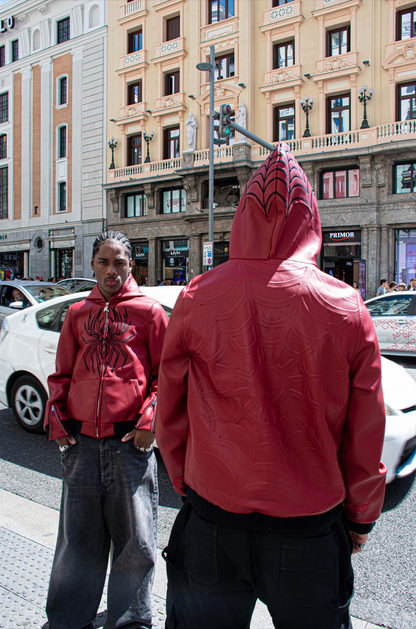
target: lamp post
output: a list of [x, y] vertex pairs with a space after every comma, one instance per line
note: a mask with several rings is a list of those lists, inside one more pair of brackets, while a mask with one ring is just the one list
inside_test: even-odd
[[363, 121], [360, 128], [365, 129], [369, 128], [369, 125], [367, 117], [367, 101], [371, 100], [372, 95], [373, 93], [373, 89], [369, 89], [368, 94], [367, 93], [367, 87], [365, 84], [359, 91], [360, 95], [358, 97], [359, 101], [363, 103], [364, 105], [364, 110]]
[[305, 131], [303, 135], [303, 137], [310, 137], [311, 135], [309, 127], [309, 113], [312, 109], [314, 100], [308, 98], [310, 97], [306, 96], [304, 101], [302, 98], [300, 101], [302, 108], [306, 115], [306, 124]]
[[213, 208], [214, 186], [214, 78], [215, 56], [215, 46], [211, 45], [210, 48], [210, 63], [205, 62], [199, 63], [195, 67], [200, 71], [208, 71], [210, 74], [210, 105], [209, 128], [209, 233], [208, 237], [209, 241], [213, 243]]
[[147, 132], [143, 132], [143, 137], [145, 141], [147, 146], [146, 157], [144, 161], [144, 163], [148, 163], [150, 162], [149, 145], [150, 141], [153, 139], [154, 133], [155, 132], [151, 132], [150, 136], [145, 133]]
[[110, 140], [108, 140], [108, 145], [112, 152], [111, 163], [109, 167], [109, 169], [115, 169], [114, 155], [114, 151], [117, 145], [118, 140], [113, 137], [112, 136]]

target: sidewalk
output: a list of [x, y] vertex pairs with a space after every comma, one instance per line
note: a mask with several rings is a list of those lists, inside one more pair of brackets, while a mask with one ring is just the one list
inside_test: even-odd
[[[39, 628], [46, 620], [44, 608], [50, 571], [52, 563], [58, 525], [59, 512], [55, 510], [2, 490], [0, 492], [0, 629]], [[165, 621], [165, 604], [166, 586], [165, 565], [159, 550], [156, 571], [156, 575], [153, 593], [153, 629], [163, 629]], [[272, 623], [266, 607], [260, 601], [256, 607], [250, 629], [273, 629]], [[376, 625], [357, 619], [353, 619], [353, 629], [379, 629]], [[105, 610], [105, 591], [99, 612]]]

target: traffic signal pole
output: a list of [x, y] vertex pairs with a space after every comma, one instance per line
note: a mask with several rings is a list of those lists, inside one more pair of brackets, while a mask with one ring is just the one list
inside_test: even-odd
[[213, 230], [213, 213], [214, 191], [214, 114], [213, 116], [214, 108], [214, 79], [215, 57], [215, 47], [213, 44], [210, 48], [210, 64], [212, 68], [210, 72], [210, 105], [209, 128], [209, 231], [208, 240], [213, 243], [214, 239]]
[[252, 140], [258, 144], [271, 151], [272, 151], [276, 148], [274, 145], [270, 144], [241, 126], [231, 121], [228, 124], [228, 126], [243, 135]]

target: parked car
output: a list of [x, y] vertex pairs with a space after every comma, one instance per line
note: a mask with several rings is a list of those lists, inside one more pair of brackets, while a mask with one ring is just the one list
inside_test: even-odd
[[72, 278], [68, 279], [64, 279], [57, 282], [55, 286], [60, 286], [65, 288], [71, 292], [75, 293], [87, 291], [91, 291], [94, 287], [96, 283], [96, 280], [92, 278]]
[[387, 294], [364, 301], [373, 320], [376, 331], [381, 353], [393, 355], [416, 355], [416, 291], [401, 291]]
[[[44, 411], [48, 393], [47, 377], [55, 371], [55, 360], [60, 331], [67, 311], [70, 305], [87, 297], [89, 292], [71, 293], [50, 302], [27, 308], [24, 312], [16, 312], [5, 319], [0, 331], [0, 408], [11, 407], [19, 424], [29, 432], [42, 433]], [[150, 297], [160, 302], [169, 316], [182, 287], [142, 287], [142, 291]]]
[[55, 285], [57, 284], [38, 281], [34, 281], [15, 280], [13, 281], [0, 281], [0, 324], [5, 317], [16, 312], [17, 310], [21, 310], [36, 304], [44, 302], [54, 298], [70, 294], [66, 288]]

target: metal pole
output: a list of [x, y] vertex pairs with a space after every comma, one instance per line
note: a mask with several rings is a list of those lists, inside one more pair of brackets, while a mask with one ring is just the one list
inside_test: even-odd
[[231, 121], [228, 126], [233, 129], [244, 135], [258, 144], [271, 151], [273, 151], [276, 147], [273, 145], [268, 143], [239, 125]]
[[212, 67], [210, 71], [210, 105], [209, 128], [209, 231], [208, 240], [213, 243], [213, 213], [214, 183], [214, 119], [213, 115], [214, 109], [214, 78], [215, 56], [215, 47], [213, 44], [210, 48], [210, 63]]

